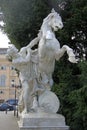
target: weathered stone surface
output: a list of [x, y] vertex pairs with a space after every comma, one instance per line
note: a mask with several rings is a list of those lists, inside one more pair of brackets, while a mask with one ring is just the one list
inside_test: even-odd
[[20, 130], [69, 130], [69, 128], [67, 125], [66, 127], [65, 120], [64, 116], [63, 116], [59, 114], [50, 114], [42, 112], [37, 112], [39, 113], [33, 113], [22, 115], [21, 116], [21, 120], [18, 122]]

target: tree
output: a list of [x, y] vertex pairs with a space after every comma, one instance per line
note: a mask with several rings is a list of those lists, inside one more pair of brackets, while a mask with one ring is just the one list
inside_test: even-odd
[[[61, 11], [64, 22], [64, 29], [62, 31], [60, 36], [63, 36], [59, 38], [61, 39], [61, 41], [66, 43], [72, 47], [75, 51], [78, 58], [79, 57], [81, 59], [85, 58], [84, 57], [86, 58], [87, 50], [86, 52], [87, 48], [86, 44], [87, 42], [87, 29], [86, 31], [87, 26], [86, 21], [87, 23], [87, 16], [86, 18], [87, 10], [87, 1], [85, 0], [64, 0], [65, 2], [64, 9], [64, 10]], [[61, 2], [60, 5], [61, 9], [62, 7], [62, 3], [64, 3], [64, 2]]]
[[4, 15], [4, 19], [5, 25], [4, 30], [7, 34], [9, 38], [12, 41], [10, 42], [16, 45], [16, 46], [20, 48], [21, 47], [26, 46], [33, 38], [37, 36], [38, 30], [39, 30], [43, 19], [50, 10], [50, 7], [48, 7], [48, 2], [47, 4], [46, 0], [42, 1], [44, 0], [28, 0], [30, 1], [26, 0], [14, 0], [16, 1], [8, 0], [2, 0], [4, 1], [0, 1], [1, 5], [1, 9]]
[[[55, 71], [53, 76], [54, 78], [55, 83], [53, 88], [52, 89], [58, 96], [60, 100], [61, 104], [61, 106], [59, 112], [65, 115], [67, 124], [70, 126], [71, 130], [78, 130], [76, 129], [82, 130], [86, 130], [87, 128], [86, 122], [87, 118], [87, 102], [86, 104], [87, 96], [86, 97], [87, 89], [87, 66], [87, 57], [86, 53], [87, 44], [86, 46], [87, 38], [87, 30], [86, 32], [87, 25], [86, 23], [87, 19], [86, 15], [87, 9], [87, 1], [85, 0], [65, 0], [61, 2], [61, 0], [60, 0], [60, 4], [59, 4], [62, 9], [63, 6], [63, 10], [61, 10], [61, 12], [63, 19], [64, 23], [64, 27], [63, 30], [59, 31], [57, 34], [59, 40], [61, 44], [61, 45], [66, 44], [73, 48], [76, 53], [78, 58], [80, 58], [81, 62], [80, 63], [80, 60], [78, 64], [72, 64], [67, 61], [67, 57], [65, 53], [65, 55], [56, 65]], [[64, 7], [62, 2], [65, 2]], [[85, 53], [85, 57], [84, 55]]]

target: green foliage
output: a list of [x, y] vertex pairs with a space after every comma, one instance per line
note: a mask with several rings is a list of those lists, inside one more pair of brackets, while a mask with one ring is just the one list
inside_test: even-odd
[[[54, 84], [52, 91], [54, 91], [56, 93], [60, 100], [61, 105], [60, 108], [59, 113], [63, 113], [61, 114], [65, 115], [67, 124], [70, 126], [71, 130], [78, 130], [76, 129], [82, 130], [86, 130], [87, 128], [87, 122], [86, 124], [87, 116], [87, 62], [81, 62], [75, 65], [76, 64], [72, 65], [70, 63], [64, 64], [61, 66], [62, 62], [61, 64], [62, 61], [59, 62], [61, 63], [57, 63], [57, 67], [55, 71], [57, 70], [58, 71], [53, 73], [56, 73], [56, 77], [54, 75], [54, 79], [56, 78], [55, 83], [58, 78], [59, 83]], [[65, 69], [64, 67], [65, 65]]]
[[44, 0], [15, 0], [16, 1], [10, 0], [2, 0], [4, 1], [0, 1], [1, 3], [1, 8], [4, 15], [4, 20], [5, 24], [6, 24], [4, 29], [8, 36], [11, 41], [11, 43], [15, 44], [18, 48], [25, 46], [35, 37], [36, 37], [38, 33], [38, 29], [39, 30], [43, 19], [48, 13], [50, 9], [50, 7], [48, 7], [48, 5], [46, 1], [46, 0], [42, 1]]
[[[63, 1], [67, 1], [66, 2], [64, 10], [61, 11], [62, 17], [63, 17], [64, 27], [62, 31], [63, 32], [58, 32], [58, 37], [60, 34], [59, 40], [62, 41], [62, 44], [67, 44], [72, 47], [75, 51], [79, 53], [79, 57], [82, 58], [83, 58], [83, 53], [85, 53], [83, 49], [83, 47], [86, 48], [87, 42], [87, 15], [86, 17], [87, 13], [87, 0], [63, 0]], [[62, 4], [62, 0], [61, 2]]]
[[[53, 91], [56, 93], [60, 100], [60, 105], [61, 105], [58, 113], [62, 113], [65, 117], [67, 125], [69, 125], [71, 130], [78, 130], [76, 129], [82, 130], [86, 130], [87, 128], [87, 62], [81, 62], [77, 64], [72, 64], [67, 61], [67, 57], [65, 54], [57, 64], [56, 62], [56, 67], [53, 76], [55, 82], [53, 87], [52, 90]], [[66, 0], [67, 4], [65, 6], [65, 10], [61, 11], [61, 12], [63, 19], [64, 26], [63, 30], [61, 30], [57, 32], [57, 36], [61, 44], [61, 46], [64, 44], [66, 44], [73, 48], [73, 49], [79, 53], [79, 56], [82, 60], [83, 56], [83, 53], [87, 54], [86, 50], [85, 53], [82, 47], [87, 48], [87, 15], [87, 1], [85, 0]], [[62, 3], [61, 0], [60, 1], [60, 3]], [[72, 36], [74, 37], [72, 40]], [[76, 48], [79, 47], [80, 49]]]

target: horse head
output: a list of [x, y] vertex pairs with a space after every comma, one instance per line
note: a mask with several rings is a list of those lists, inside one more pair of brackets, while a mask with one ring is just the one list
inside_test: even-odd
[[60, 15], [53, 9], [52, 9], [51, 13], [44, 19], [44, 23], [47, 23], [48, 21], [48, 25], [55, 31], [59, 30], [57, 29], [62, 29], [63, 27], [63, 23]]

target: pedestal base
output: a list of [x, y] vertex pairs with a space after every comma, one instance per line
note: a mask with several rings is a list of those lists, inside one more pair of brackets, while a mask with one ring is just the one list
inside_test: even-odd
[[41, 113], [31, 113], [27, 114], [21, 115], [20, 120], [18, 123], [20, 130], [69, 130], [69, 127], [65, 125], [65, 119], [62, 115], [56, 114]]

